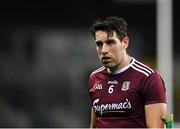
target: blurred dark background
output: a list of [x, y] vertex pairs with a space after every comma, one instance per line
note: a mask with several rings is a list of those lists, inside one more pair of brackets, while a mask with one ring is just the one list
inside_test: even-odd
[[[94, 20], [108, 16], [119, 16], [123, 17], [128, 21], [129, 27], [130, 45], [128, 50], [131, 55], [150, 64], [152, 67], [156, 67], [156, 0], [83, 0], [70, 1], [66, 0], [62, 0], [58, 2], [49, 1], [37, 2], [20, 2], [16, 1], [6, 2], [1, 2], [0, 7], [0, 117], [0, 127], [76, 127], [89, 127], [90, 115], [90, 100], [87, 89], [87, 81], [90, 73], [101, 65], [96, 54], [95, 45], [92, 38], [89, 33], [89, 29]], [[177, 0], [173, 1], [173, 30], [174, 78], [174, 107], [175, 121], [180, 122], [180, 94], [180, 82], [178, 78], [180, 75], [179, 43], [178, 32], [179, 28], [178, 7]]]

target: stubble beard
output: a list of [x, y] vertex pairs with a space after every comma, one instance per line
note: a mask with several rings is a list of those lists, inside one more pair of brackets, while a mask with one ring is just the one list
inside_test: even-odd
[[112, 71], [116, 71], [116, 69], [117, 69], [119, 65], [115, 63], [110, 62], [108, 63], [103, 63], [103, 65], [107, 68]]
[[120, 66], [120, 63], [121, 61], [117, 59], [118, 60], [113, 59], [112, 60], [108, 62], [107, 60], [107, 62], [103, 62], [102, 60], [102, 62], [104, 66], [104, 67], [108, 68], [111, 72], [114, 72], [118, 70]]

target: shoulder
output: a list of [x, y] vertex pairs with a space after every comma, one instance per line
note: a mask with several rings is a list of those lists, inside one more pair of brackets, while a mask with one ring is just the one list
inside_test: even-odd
[[106, 68], [103, 66], [95, 70], [90, 74], [90, 78], [93, 76], [97, 75], [103, 72]]
[[136, 72], [136, 73], [142, 77], [142, 81], [144, 82], [145, 80], [145, 83], [153, 83], [155, 84], [160, 83], [164, 85], [164, 81], [159, 73], [156, 69], [141, 61], [139, 61], [135, 59], [134, 58], [132, 63], [131, 66]]
[[141, 61], [139, 61], [134, 58], [133, 59], [133, 60], [131, 64], [131, 67], [137, 72], [141, 74], [147, 76], [145, 77], [149, 77], [149, 76], [154, 74], [155, 72], [156, 74], [156, 70], [155, 69], [151, 67], [147, 64]]
[[104, 77], [104, 76], [101, 75], [106, 72], [105, 71], [106, 68], [104, 66], [102, 67], [101, 67], [95, 70], [90, 74], [88, 83], [89, 85], [89, 91], [94, 91], [92, 90], [94, 89], [90, 90], [96, 82], [100, 79]]

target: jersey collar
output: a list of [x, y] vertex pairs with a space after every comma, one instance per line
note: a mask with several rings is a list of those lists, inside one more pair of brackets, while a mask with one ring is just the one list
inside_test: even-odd
[[119, 74], [127, 70], [131, 65], [134, 61], [134, 58], [132, 56], [131, 59], [130, 63], [126, 66], [122, 68], [117, 70], [118, 71], [112, 72], [107, 68], [108, 73], [111, 74]]

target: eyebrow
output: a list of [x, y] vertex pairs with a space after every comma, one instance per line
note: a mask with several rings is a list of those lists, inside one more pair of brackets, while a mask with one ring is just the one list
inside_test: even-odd
[[106, 43], [111, 42], [115, 42], [117, 40], [112, 39], [108, 39], [105, 41]]
[[[106, 43], [111, 42], [115, 42], [117, 40], [112, 39], [108, 39], [104, 41]], [[99, 40], [94, 42], [96, 42], [96, 44], [99, 43], [103, 43], [103, 41]]]

